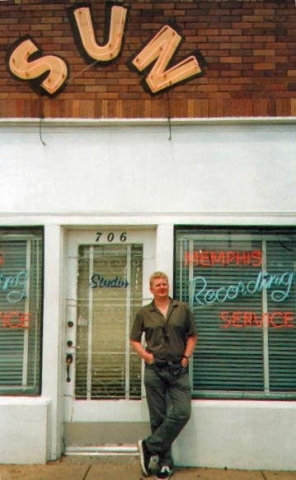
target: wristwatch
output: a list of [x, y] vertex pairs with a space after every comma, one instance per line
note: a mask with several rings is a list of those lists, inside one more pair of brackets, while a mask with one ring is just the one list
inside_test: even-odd
[[182, 357], [182, 358], [186, 358], [189, 362], [190, 357], [184, 354]]

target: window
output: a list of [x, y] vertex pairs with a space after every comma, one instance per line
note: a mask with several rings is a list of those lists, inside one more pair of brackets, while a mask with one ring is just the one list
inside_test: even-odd
[[296, 398], [296, 317], [295, 308], [296, 230], [260, 228], [240, 229], [188, 229], [176, 228], [175, 283], [176, 296], [190, 304], [195, 316], [199, 339], [193, 362], [193, 395], [197, 398], [248, 398], [277, 399]]
[[143, 246], [136, 244], [123, 245], [80, 245], [78, 253], [77, 314], [77, 340], [75, 398], [79, 400], [124, 399], [136, 399], [141, 397], [141, 362], [137, 354], [131, 350], [129, 339], [132, 322], [136, 312], [142, 303], [142, 286]]
[[42, 300], [42, 273], [43, 251], [43, 233], [41, 229], [2, 229], [0, 231], [0, 395], [36, 395], [40, 393], [41, 347]]

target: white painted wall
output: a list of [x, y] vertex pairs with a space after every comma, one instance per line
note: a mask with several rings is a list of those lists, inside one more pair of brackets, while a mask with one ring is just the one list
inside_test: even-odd
[[15, 463], [23, 464], [46, 463], [47, 457], [48, 431], [50, 427], [48, 424], [48, 417], [50, 409], [50, 403], [49, 399], [43, 398], [35, 398], [35, 399], [15, 397], [0, 397], [0, 463], [14, 464]]
[[181, 465], [220, 468], [228, 468], [254, 470], [296, 470], [294, 447], [296, 440], [296, 432], [294, 428], [296, 417], [296, 402], [238, 401], [193, 401], [193, 413], [190, 421], [178, 438], [174, 446], [174, 456], [177, 463]]
[[0, 213], [39, 214], [125, 214], [129, 213], [146, 216], [152, 214], [169, 214], [173, 220], [189, 214], [204, 213], [210, 214], [275, 213], [295, 213], [294, 183], [295, 179], [295, 124], [274, 124], [254, 125], [247, 123], [242, 125], [222, 124], [173, 124], [171, 135], [167, 124], [138, 124], [129, 125], [124, 124], [66, 127], [42, 123], [42, 138], [38, 122], [33, 127], [3, 126], [0, 130], [0, 161], [1, 171], [0, 184], [1, 198]]
[[61, 454], [63, 447], [64, 393], [64, 388], [66, 372], [65, 357], [65, 349], [66, 341], [65, 337], [64, 292], [63, 277], [63, 233], [60, 225], [46, 225], [44, 234], [45, 238], [44, 261], [43, 327], [42, 370], [42, 397], [51, 398], [50, 409], [48, 413], [49, 419], [47, 431], [46, 456], [47, 459], [57, 459]]
[[[63, 259], [64, 255], [63, 228], [73, 226], [115, 225], [156, 226], [156, 268], [173, 273], [173, 228], [174, 224], [213, 225], [295, 225], [296, 209], [295, 119], [290, 121], [222, 122], [172, 122], [171, 138], [168, 124], [164, 122], [79, 122], [41, 122], [18, 122], [2, 121], [0, 131], [0, 225], [45, 225], [45, 265], [43, 375], [42, 394], [40, 398], [0, 398], [0, 463], [40, 463], [59, 457], [62, 447], [63, 397], [62, 390], [65, 373], [63, 350], [65, 314], [64, 310]], [[178, 464], [235, 468], [296, 470], [296, 458], [292, 451], [296, 438], [295, 430], [296, 402], [193, 401], [193, 416], [175, 445], [175, 456]], [[128, 421], [148, 420], [144, 401]]]

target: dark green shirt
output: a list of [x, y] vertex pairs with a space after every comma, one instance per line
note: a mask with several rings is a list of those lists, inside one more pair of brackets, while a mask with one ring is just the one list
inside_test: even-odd
[[144, 332], [147, 346], [147, 351], [151, 352], [157, 359], [172, 361], [178, 361], [184, 353], [186, 346], [188, 337], [196, 335], [196, 331], [193, 314], [186, 303], [171, 299], [169, 308], [166, 319], [153, 302], [141, 308], [136, 315], [130, 337], [131, 340], [140, 342]]

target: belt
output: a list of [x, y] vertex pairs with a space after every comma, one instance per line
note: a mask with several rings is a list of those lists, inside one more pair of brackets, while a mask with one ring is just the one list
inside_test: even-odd
[[156, 359], [154, 363], [155, 363], [156, 366], [160, 368], [169, 367], [173, 367], [180, 366], [181, 359], [179, 360], [172, 360], [174, 361], [168, 360]]

